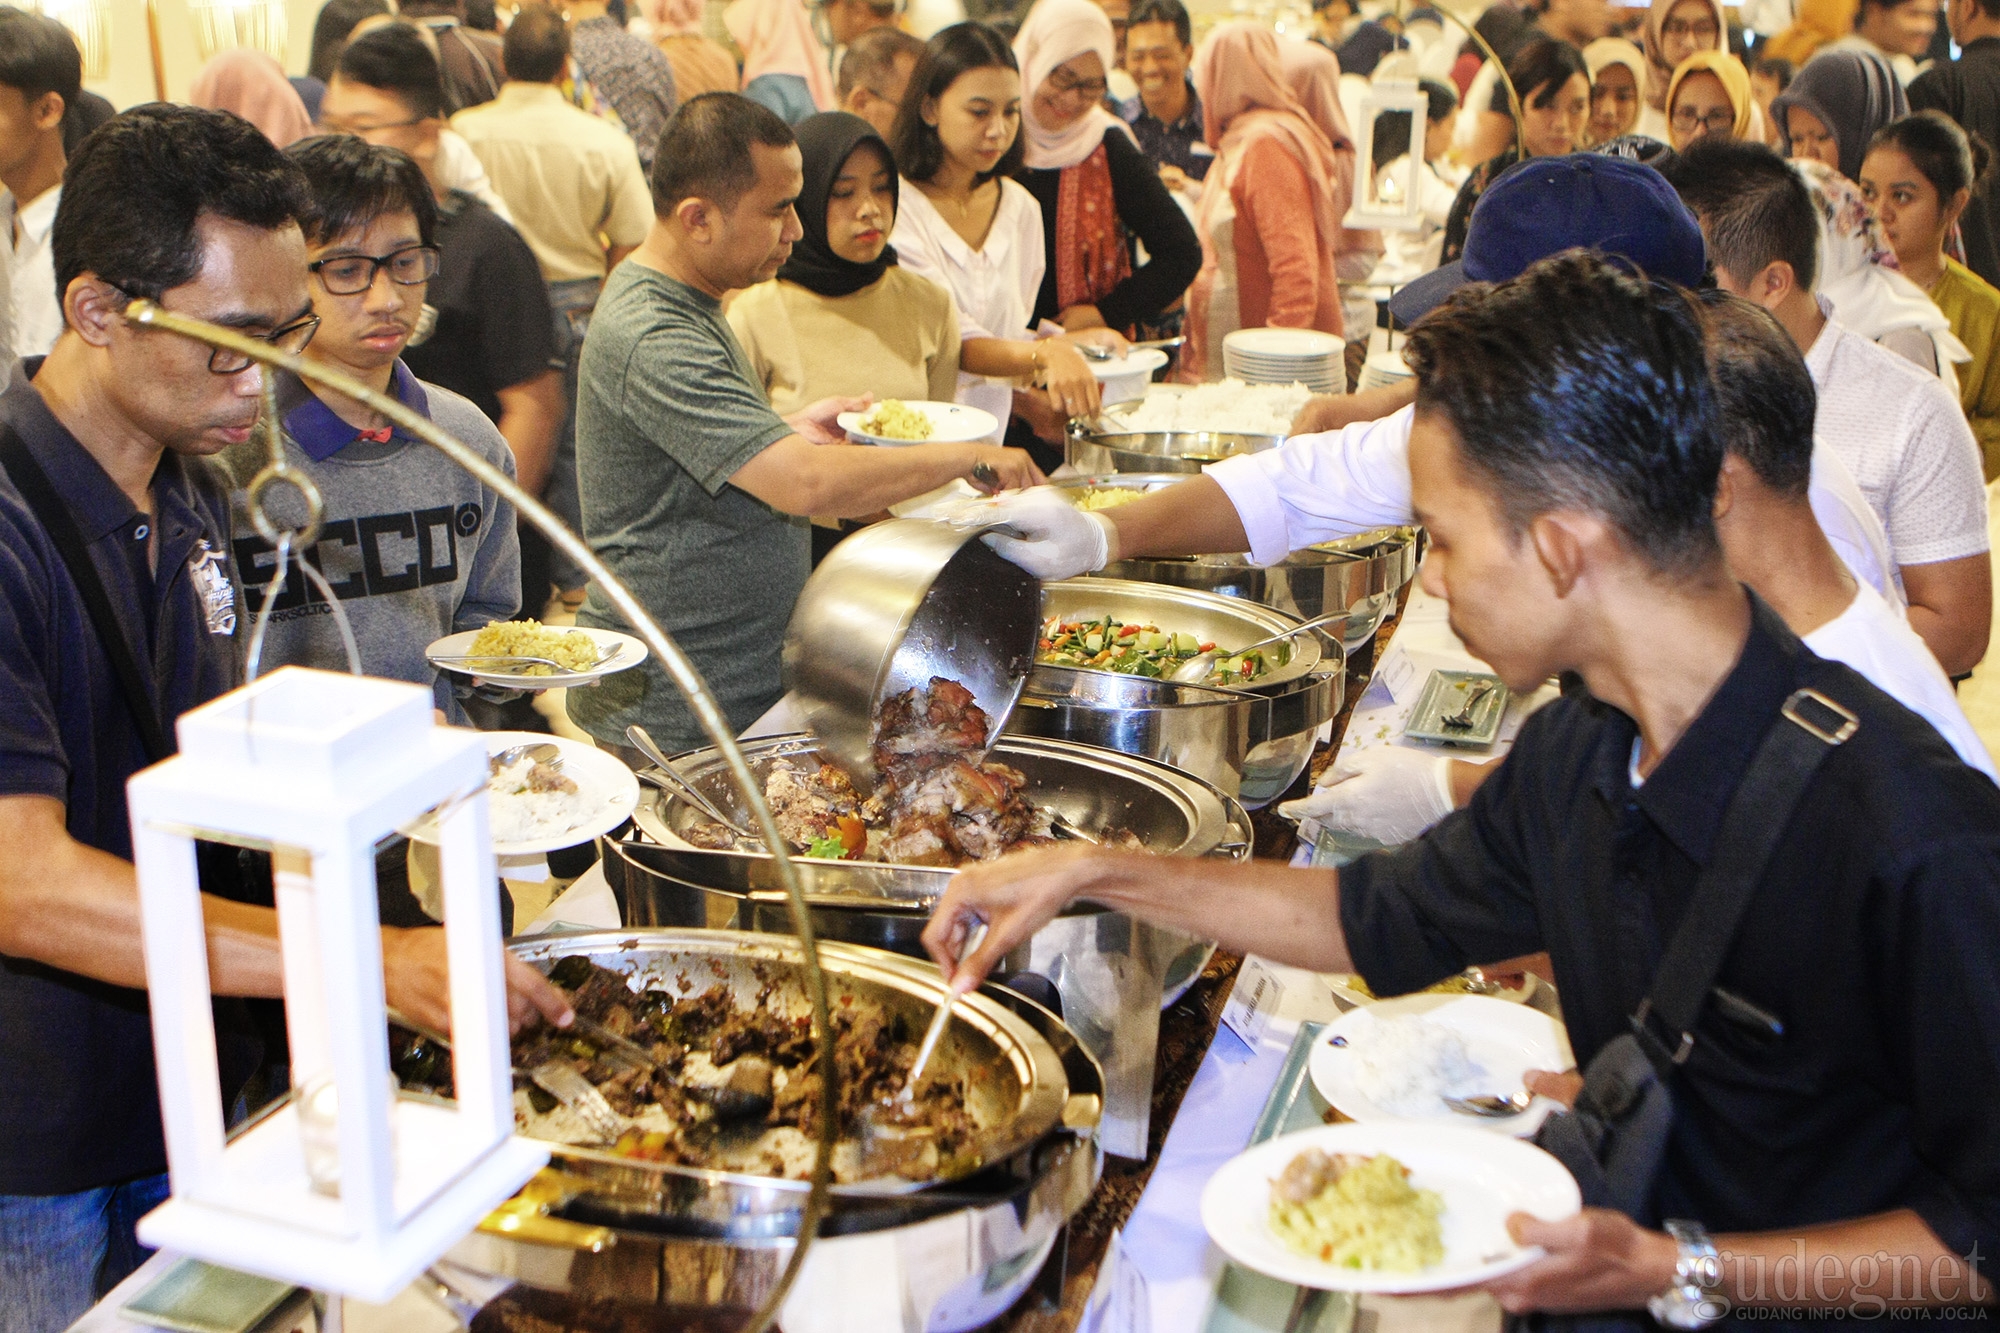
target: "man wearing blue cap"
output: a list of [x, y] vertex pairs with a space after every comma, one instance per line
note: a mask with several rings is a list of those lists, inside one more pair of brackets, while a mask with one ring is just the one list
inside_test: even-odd
[[[1389, 415], [1323, 433], [1295, 435], [1276, 450], [1232, 458], [1207, 468], [1201, 477], [1109, 511], [1081, 512], [1048, 487], [1005, 496], [979, 506], [1024, 535], [987, 538], [996, 550], [1043, 579], [1060, 579], [1097, 570], [1119, 559], [1247, 550], [1258, 563], [1273, 564], [1295, 550], [1367, 530], [1413, 522], [1408, 455], [1412, 417], [1407, 390], [1382, 392]], [[1572, 249], [1598, 250], [1639, 271], [1693, 289], [1706, 275], [1704, 240], [1696, 219], [1661, 175], [1648, 166], [1622, 158], [1582, 154], [1531, 159], [1493, 183], [1474, 211], [1463, 257], [1400, 289], [1390, 305], [1399, 325], [1409, 327], [1466, 282], [1500, 282], [1517, 276], [1538, 260]], [[1815, 456], [1812, 507], [1840, 557], [1860, 579], [1894, 601], [1899, 597], [1886, 541], [1860, 490], [1835, 460]]]

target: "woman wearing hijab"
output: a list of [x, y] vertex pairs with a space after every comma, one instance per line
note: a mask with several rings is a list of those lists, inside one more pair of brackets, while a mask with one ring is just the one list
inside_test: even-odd
[[1584, 139], [1592, 147], [1638, 132], [1641, 111], [1646, 107], [1647, 67], [1641, 48], [1622, 38], [1604, 37], [1590, 43], [1582, 52], [1590, 80], [1590, 118]]
[[1819, 272], [1814, 292], [1832, 304], [1834, 316], [1842, 327], [1900, 354], [1943, 380], [1956, 398], [1960, 392], [1954, 364], [1971, 361], [1971, 354], [1952, 332], [1948, 318], [1923, 290], [1898, 270], [1895, 255], [1883, 237], [1876, 216], [1857, 185], [1820, 161], [1797, 159], [1792, 164], [1806, 183], [1820, 218]]
[[1867, 147], [1878, 130], [1909, 113], [1907, 97], [1888, 65], [1874, 56], [1848, 51], [1827, 51], [1815, 57], [1799, 70], [1789, 87], [1771, 103], [1786, 157], [1822, 162], [1853, 182], [1857, 180]]
[[1222, 339], [1235, 329], [1262, 326], [1308, 328], [1339, 335], [1344, 331], [1336, 272], [1343, 211], [1336, 207], [1336, 188], [1351, 189], [1352, 155], [1345, 164], [1293, 93], [1284, 76], [1277, 38], [1269, 29], [1247, 20], [1217, 26], [1198, 53], [1193, 76], [1204, 110], [1204, 139], [1219, 155], [1206, 180], [1196, 224], [1203, 248], [1203, 267], [1189, 294], [1188, 343], [1181, 365], [1181, 377], [1194, 381], [1222, 379]]
[[300, 97], [275, 60], [264, 52], [248, 48], [237, 48], [216, 55], [198, 72], [189, 97], [194, 106], [234, 113], [257, 127], [280, 150], [313, 133], [311, 120]]
[[960, 337], [953, 299], [944, 288], [901, 267], [888, 240], [896, 221], [900, 190], [888, 144], [865, 120], [844, 111], [808, 116], [795, 129], [803, 161], [803, 188], [795, 206], [803, 234], [774, 278], [745, 290], [731, 304], [726, 316], [777, 410], [781, 415], [823, 398], [871, 393], [884, 398], [951, 401], [957, 385]]
[[[1182, 296], [1200, 268], [1200, 247], [1191, 225], [1123, 123], [1103, 109], [1106, 75], [1115, 61], [1115, 36], [1104, 11], [1087, 0], [1038, 0], [1013, 43], [1027, 97], [1022, 105], [1026, 165], [1018, 178], [1040, 205], [1047, 263], [1033, 313], [1035, 321], [1053, 320], [1068, 330], [1109, 327], [1126, 332], [1155, 321]], [[1143, 243], [1148, 262], [1135, 268], [1132, 237]]]
[[677, 92], [681, 103], [707, 92], [736, 91], [739, 86], [739, 73], [735, 60], [725, 48], [702, 33], [705, 0], [648, 0], [647, 13], [653, 29], [652, 38], [673, 67]]
[[1770, 39], [1758, 53], [1760, 57], [1780, 58], [1789, 61], [1795, 69], [1803, 66], [1825, 47], [1846, 36], [1852, 31], [1860, 0], [1797, 0], [1792, 23]]
[[1704, 136], [1741, 140], [1748, 138], [1755, 104], [1748, 73], [1734, 56], [1723, 52], [1705, 50], [1692, 53], [1676, 68], [1669, 85], [1667, 101], [1671, 146], [1679, 153]]
[[[1643, 31], [1645, 52], [1650, 68], [1645, 86], [1646, 103], [1634, 132], [1669, 143], [1671, 131], [1666, 119], [1667, 91], [1674, 71], [1693, 53], [1706, 50], [1722, 52], [1728, 51], [1728, 27], [1721, 0], [1652, 0]], [[1762, 138], [1761, 116], [1755, 121], [1756, 137]]]
[[743, 53], [742, 92], [793, 125], [816, 111], [832, 110], [838, 103], [828, 54], [815, 33], [804, 0], [734, 0], [723, 13], [723, 22]]
[[[1334, 215], [1344, 218], [1351, 205], [1356, 157], [1342, 96], [1343, 72], [1337, 60], [1321, 45], [1286, 38], [1279, 41], [1280, 65], [1288, 85], [1314, 127], [1318, 128], [1332, 146], [1337, 169], [1331, 184]], [[1364, 340], [1376, 321], [1376, 300], [1364, 285], [1384, 252], [1380, 231], [1342, 228], [1336, 244], [1336, 277], [1344, 286], [1343, 325], [1357, 339]]]

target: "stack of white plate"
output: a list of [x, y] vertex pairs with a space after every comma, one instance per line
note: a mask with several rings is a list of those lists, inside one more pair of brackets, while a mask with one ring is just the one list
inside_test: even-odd
[[1248, 383], [1271, 384], [1302, 383], [1318, 393], [1342, 393], [1346, 388], [1343, 340], [1336, 336], [1312, 330], [1268, 327], [1238, 330], [1225, 336], [1223, 348], [1225, 374]]
[[1358, 390], [1385, 387], [1411, 378], [1412, 373], [1400, 350], [1374, 352], [1366, 358], [1357, 385]]

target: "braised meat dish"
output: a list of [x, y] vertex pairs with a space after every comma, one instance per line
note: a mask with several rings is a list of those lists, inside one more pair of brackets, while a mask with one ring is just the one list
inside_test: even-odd
[[[677, 977], [678, 990], [655, 987], [635, 991], [629, 977], [573, 955], [556, 964], [550, 978], [568, 993], [578, 1014], [645, 1051], [652, 1067], [605, 1043], [545, 1026], [523, 1032], [513, 1042], [513, 1063], [524, 1070], [557, 1060], [580, 1072], [631, 1125], [611, 1146], [614, 1152], [639, 1159], [802, 1179], [809, 1175], [818, 1127], [820, 1081], [809, 1017], [768, 984], [753, 1008], [741, 1008], [728, 987]], [[887, 1176], [924, 1181], [968, 1163], [977, 1134], [961, 1077], [933, 1061], [914, 1099], [900, 1100], [920, 1035], [868, 1004], [837, 1004], [832, 1016], [839, 1081], [839, 1147], [834, 1158], [835, 1177], [843, 1182]], [[527, 1135], [579, 1144], [603, 1141], [538, 1086], [517, 1094], [517, 1119]]]

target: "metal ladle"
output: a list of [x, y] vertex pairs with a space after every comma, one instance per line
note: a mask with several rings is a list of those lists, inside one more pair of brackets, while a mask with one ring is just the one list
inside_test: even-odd
[[1235, 650], [1211, 649], [1196, 655], [1174, 669], [1166, 679], [1176, 683], [1191, 684], [1204, 684], [1218, 658], [1238, 656], [1244, 653], [1290, 639], [1308, 630], [1350, 618], [1354, 613], [1351, 607], [1307, 620], [1278, 634], [1267, 637]]

